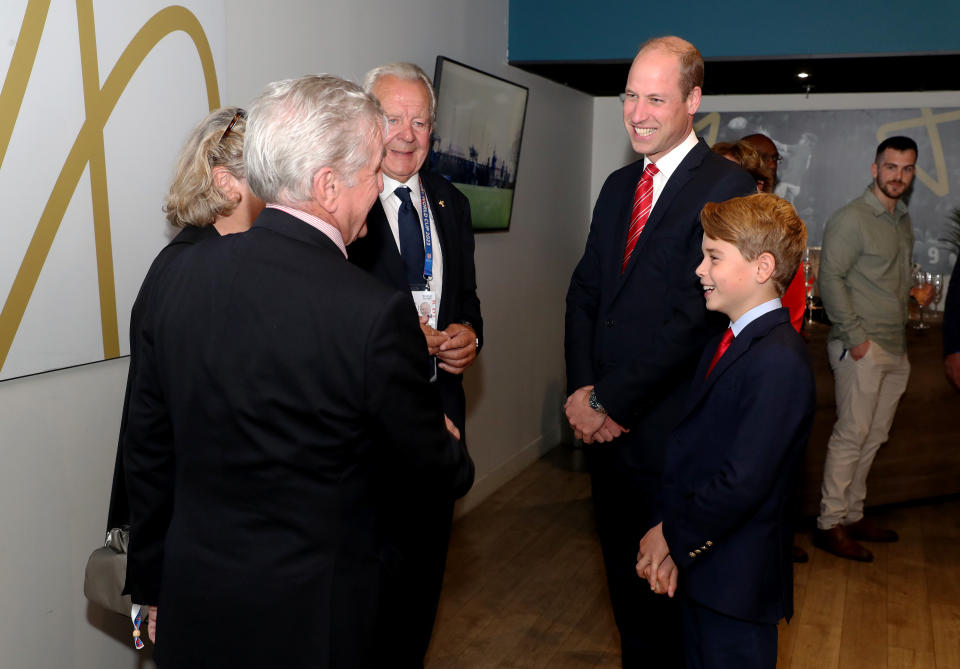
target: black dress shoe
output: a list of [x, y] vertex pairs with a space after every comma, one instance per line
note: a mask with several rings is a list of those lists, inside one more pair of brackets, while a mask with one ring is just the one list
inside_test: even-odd
[[809, 557], [805, 550], [801, 546], [794, 545], [792, 549], [792, 561], [795, 563], [805, 563], [809, 561]]
[[872, 553], [853, 539], [842, 525], [838, 525], [828, 530], [815, 530], [813, 537], [813, 543], [817, 547], [841, 558], [864, 562], [870, 562], [874, 559]]
[[889, 543], [898, 541], [899, 537], [895, 531], [879, 527], [871, 521], [864, 518], [854, 523], [844, 526], [850, 537], [858, 541], [879, 542]]

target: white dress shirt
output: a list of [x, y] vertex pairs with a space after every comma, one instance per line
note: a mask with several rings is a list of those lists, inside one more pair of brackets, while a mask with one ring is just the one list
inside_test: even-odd
[[[686, 139], [654, 163], [659, 171], [653, 178], [653, 193], [651, 215], [658, 199], [670, 177], [692, 148], [698, 144], [698, 138], [692, 129]], [[644, 169], [651, 161], [647, 157], [644, 161]]]

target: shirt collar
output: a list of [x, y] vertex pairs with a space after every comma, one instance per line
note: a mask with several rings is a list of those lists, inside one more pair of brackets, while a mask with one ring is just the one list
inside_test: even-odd
[[317, 229], [333, 241], [346, 259], [348, 257], [345, 245], [340, 231], [334, 226], [307, 212], [287, 206], [276, 203], [268, 203], [267, 208], [277, 209], [297, 218]]
[[383, 180], [384, 188], [380, 195], [381, 202], [383, 202], [388, 198], [395, 195], [396, 188], [400, 186], [406, 186], [410, 188], [413, 195], [419, 200], [420, 194], [419, 185], [420, 183], [419, 174], [415, 173], [412, 177], [405, 182], [399, 182], [383, 173]]
[[[668, 180], [672, 174], [693, 147], [697, 145], [698, 141], [695, 131], [692, 128], [687, 137], [677, 146], [661, 157], [655, 163], [659, 171], [663, 176], [665, 180]], [[644, 160], [644, 167], [652, 161], [646, 158]]]
[[782, 305], [780, 298], [775, 298], [750, 309], [734, 322], [731, 322], [730, 326], [735, 337], [739, 335], [745, 327], [755, 320], [764, 315], [781, 307]]
[[863, 196], [864, 201], [874, 210], [876, 216], [880, 216], [884, 214], [889, 214], [898, 222], [903, 215], [907, 213], [907, 207], [902, 197], [898, 199], [893, 213], [888, 212], [874, 192], [873, 189], [873, 184], [869, 184], [866, 189]]

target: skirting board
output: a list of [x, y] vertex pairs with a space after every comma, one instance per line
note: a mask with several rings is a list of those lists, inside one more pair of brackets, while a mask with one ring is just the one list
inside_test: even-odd
[[497, 490], [548, 452], [560, 444], [560, 435], [558, 430], [556, 434], [542, 435], [525, 446], [521, 450], [484, 476], [477, 478], [469, 493], [455, 505], [454, 519], [458, 518], [472, 510]]

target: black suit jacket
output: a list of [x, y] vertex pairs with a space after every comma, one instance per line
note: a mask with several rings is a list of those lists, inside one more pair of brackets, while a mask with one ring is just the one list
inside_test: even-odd
[[755, 182], [741, 167], [710, 151], [702, 139], [684, 158], [663, 189], [632, 254], [625, 273], [620, 272], [635, 188], [643, 169], [642, 159], [616, 171], [607, 178], [596, 203], [585, 251], [573, 275], [567, 295], [565, 348], [568, 394], [585, 385], [594, 385], [599, 401], [618, 423], [632, 429], [614, 442], [619, 460], [632, 468], [657, 476], [662, 472], [664, 441], [678, 419], [683, 396], [703, 346], [711, 335], [723, 329], [726, 319], [708, 316], [700, 284], [694, 272], [702, 258], [699, 216], [703, 204], [757, 192]]
[[122, 446], [124, 441], [132, 380], [136, 376], [137, 360], [135, 348], [141, 322], [148, 309], [147, 296], [155, 290], [156, 277], [164, 273], [168, 264], [181, 252], [190, 246], [206, 240], [219, 238], [219, 233], [213, 225], [202, 227], [187, 227], [181, 230], [157, 256], [146, 274], [131, 311], [130, 326], [130, 357], [116, 458], [113, 483], [109, 505], [106, 529], [129, 526], [130, 520], [122, 453]]
[[[318, 230], [283, 212], [266, 208], [250, 231], [184, 251], [158, 280], [138, 348], [140, 362], [132, 388], [124, 452], [132, 520], [127, 585], [135, 602], [160, 604], [157, 654], [169, 666], [365, 667], [370, 663], [369, 640], [375, 620], [380, 569], [375, 471], [389, 457], [395, 476], [444, 500], [472, 482], [472, 466], [462, 445], [446, 434], [437, 390], [426, 378], [427, 357], [417, 320], [407, 295], [394, 291], [348, 263], [333, 243]], [[230, 624], [217, 632], [225, 614]]]
[[720, 338], [712, 339], [703, 352], [680, 423], [671, 436], [667, 452], [662, 495], [663, 531], [673, 558], [680, 569], [680, 586], [685, 594], [706, 607], [739, 619], [770, 624], [792, 615], [792, 527], [788, 519], [787, 503], [810, 433], [815, 407], [815, 383], [804, 342], [791, 326], [787, 308], [779, 308], [746, 325], [707, 377], [706, 373]]
[[[452, 323], [467, 322], [475, 329], [481, 347], [483, 342], [483, 323], [476, 288], [476, 277], [474, 257], [474, 240], [469, 202], [466, 197], [442, 176], [423, 171], [420, 177], [435, 222], [443, 259], [443, 285], [436, 329], [442, 330]], [[409, 292], [401, 257], [381, 203], [378, 198], [367, 218], [367, 234], [350, 245], [348, 252], [351, 262], [368, 271], [388, 285], [404, 292]], [[465, 435], [465, 399], [462, 387], [462, 376], [438, 370], [438, 380], [445, 412]]]

